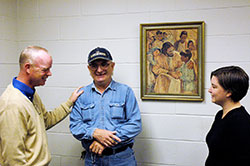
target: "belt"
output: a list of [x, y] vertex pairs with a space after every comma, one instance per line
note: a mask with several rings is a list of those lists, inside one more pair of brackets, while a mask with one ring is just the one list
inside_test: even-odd
[[125, 150], [129, 147], [132, 148], [133, 146], [132, 142], [131, 144], [126, 145], [122, 147], [115, 149], [109, 148], [105, 148], [103, 152], [102, 151], [102, 155], [106, 156], [115, 154], [121, 152]]

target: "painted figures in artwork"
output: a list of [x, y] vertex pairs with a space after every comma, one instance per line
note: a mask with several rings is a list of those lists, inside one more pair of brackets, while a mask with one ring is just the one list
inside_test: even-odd
[[197, 77], [198, 65], [197, 48], [196, 44], [198, 39], [197, 34], [197, 29], [183, 29], [173, 30], [164, 29], [160, 30], [149, 30], [147, 33], [147, 93], [170, 94], [180, 94], [197, 95]]

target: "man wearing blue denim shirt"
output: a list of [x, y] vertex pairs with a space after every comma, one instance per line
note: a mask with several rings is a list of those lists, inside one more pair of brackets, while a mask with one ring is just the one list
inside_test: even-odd
[[141, 122], [140, 111], [134, 94], [131, 88], [124, 84], [119, 83], [112, 80], [112, 76], [115, 64], [112, 60], [110, 52], [104, 48], [97, 47], [89, 53], [88, 60], [88, 68], [93, 79], [93, 83], [83, 88], [84, 92], [78, 99], [75, 104], [70, 115], [70, 129], [73, 136], [81, 142], [83, 147], [86, 149], [85, 166], [132, 166], [137, 165], [132, 147], [134, 142], [134, 138], [141, 132]]

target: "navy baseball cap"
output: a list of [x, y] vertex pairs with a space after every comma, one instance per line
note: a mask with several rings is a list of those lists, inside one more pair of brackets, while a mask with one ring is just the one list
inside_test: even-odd
[[98, 47], [94, 49], [89, 53], [88, 58], [88, 64], [89, 64], [95, 60], [100, 59], [108, 60], [108, 61], [112, 60], [112, 57], [110, 53], [107, 49], [99, 47]]

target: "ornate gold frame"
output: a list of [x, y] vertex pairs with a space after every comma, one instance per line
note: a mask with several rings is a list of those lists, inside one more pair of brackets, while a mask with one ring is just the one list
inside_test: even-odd
[[[156, 23], [140, 24], [140, 59], [141, 95], [141, 100], [171, 100], [194, 101], [204, 101], [204, 44], [205, 39], [204, 32], [204, 28], [205, 24], [204, 21], [198, 21], [196, 22], [191, 22], [169, 23]], [[154, 82], [159, 76], [154, 73], [152, 69], [149, 69], [149, 64], [153, 69], [153, 64], [149, 62], [149, 58], [151, 55], [150, 51], [151, 51], [154, 44], [158, 39], [158, 43], [164, 43], [160, 36], [157, 40], [156, 35], [158, 31], [170, 36], [165, 38], [166, 42], [171, 39], [173, 46], [179, 37], [180, 39], [180, 32], [186, 31], [193, 36], [187, 37], [187, 40], [193, 40], [194, 37], [196, 41], [194, 53], [193, 55], [196, 55], [196, 59], [192, 60], [192, 64], [197, 65], [191, 69], [197, 72], [194, 72], [194, 86], [195, 90], [189, 92], [184, 87], [183, 83], [187, 77], [177, 78], [180, 83], [180, 92], [175, 92], [171, 93], [165, 92], [156, 92], [156, 82]], [[153, 73], [153, 81], [149, 79], [151, 72]], [[181, 70], [180, 68], [184, 69], [183, 65], [175, 70]], [[186, 63], [183, 61], [179, 61], [183, 64]], [[174, 85], [179, 87], [179, 84]], [[154, 64], [158, 64], [155, 61]], [[178, 54], [178, 51], [175, 52]]]

